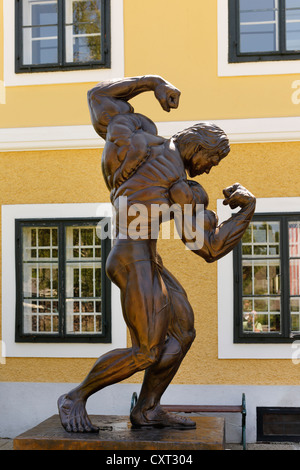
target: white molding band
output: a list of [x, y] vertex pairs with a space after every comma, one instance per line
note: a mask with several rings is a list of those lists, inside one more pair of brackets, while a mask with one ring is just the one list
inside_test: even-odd
[[[0, 129], [0, 151], [4, 152], [11, 151], [22, 151], [56, 149], [74, 149], [103, 148], [105, 142], [96, 133], [91, 125], [84, 125], [80, 126], [64, 126], [42, 127], [14, 128], [8, 128]], [[227, 134], [231, 143], [289, 142], [294, 141], [300, 141], [300, 117], [285, 117], [281, 118], [236, 119], [230, 120], [213, 120], [213, 122], [220, 126]], [[158, 133], [163, 136], [168, 138], [177, 132], [195, 124], [197, 121], [176, 121], [172, 122], [162, 122], [156, 123], [158, 128]]]
[[84, 125], [82, 126], [64, 126], [42, 127], [12, 128], [0, 129], [0, 151], [21, 151], [59, 149], [100, 148], [104, 146], [104, 140], [98, 136], [91, 125]]
[[1, 81], [0, 79], [0, 105], [2, 104], [6, 104], [6, 91], [4, 81]]

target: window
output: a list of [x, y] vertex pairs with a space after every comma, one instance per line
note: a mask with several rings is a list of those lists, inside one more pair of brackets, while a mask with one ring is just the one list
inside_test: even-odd
[[300, 0], [229, 0], [229, 62], [245, 62], [300, 59]]
[[291, 442], [300, 442], [300, 407], [256, 407], [257, 415], [257, 442], [261, 442], [265, 441], [270, 442], [282, 442], [286, 441]]
[[52, 341], [75, 342], [79, 341], [110, 342], [110, 283], [105, 273], [105, 265], [110, 246], [110, 239], [103, 236], [98, 231], [105, 230], [108, 218], [100, 220], [16, 220], [16, 279], [17, 283], [16, 294], [16, 341]]
[[110, 0], [16, 0], [16, 72], [56, 71], [61, 70], [95, 68], [110, 68]]
[[234, 285], [235, 307], [235, 342], [263, 342], [292, 341], [300, 336], [300, 215], [261, 214], [254, 216], [238, 247], [234, 251]]

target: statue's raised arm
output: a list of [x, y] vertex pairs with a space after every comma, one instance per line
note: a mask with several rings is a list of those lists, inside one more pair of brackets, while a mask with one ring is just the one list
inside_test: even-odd
[[119, 80], [113, 80], [102, 82], [97, 85], [88, 92], [88, 102], [93, 126], [98, 134], [106, 140], [107, 128], [113, 117], [119, 114], [123, 114], [133, 113], [134, 111], [128, 101], [143, 92], [153, 91], [157, 99], [164, 110], [168, 112], [173, 108], [177, 108], [179, 103], [180, 91], [161, 77], [154, 75], [146, 75], [146, 76], [126, 78]]
[[165, 111], [178, 107], [180, 91], [159, 76], [149, 75], [140, 77], [127, 78], [120, 80], [113, 80], [100, 83], [88, 92], [88, 102], [93, 126], [95, 130], [106, 142], [102, 158], [102, 171], [108, 188], [112, 196], [119, 186], [130, 177], [149, 156], [149, 147], [161, 144], [163, 139], [157, 136], [157, 129], [154, 123], [147, 117], [136, 113], [128, 101], [143, 92], [153, 91], [155, 96]]

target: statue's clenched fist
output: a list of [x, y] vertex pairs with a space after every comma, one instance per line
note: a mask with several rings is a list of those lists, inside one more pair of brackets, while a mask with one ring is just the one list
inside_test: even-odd
[[181, 92], [176, 88], [168, 82], [165, 82], [160, 84], [154, 89], [155, 96], [165, 111], [170, 112], [171, 108], [175, 109], [177, 108], [179, 104], [179, 100]]
[[253, 194], [244, 187], [238, 183], [236, 183], [224, 189], [223, 192], [225, 198], [223, 202], [224, 205], [229, 205], [231, 209], [235, 209], [237, 206], [242, 208], [246, 206], [251, 203], [255, 203], [255, 198]]

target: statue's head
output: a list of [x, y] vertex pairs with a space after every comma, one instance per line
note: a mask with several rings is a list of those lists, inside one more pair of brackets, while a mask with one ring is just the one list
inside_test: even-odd
[[224, 131], [214, 124], [210, 123], [199, 123], [195, 125], [177, 133], [173, 137], [184, 163], [185, 167], [188, 172], [190, 177], [194, 177], [203, 173], [208, 173], [212, 167], [218, 165], [221, 160], [227, 156], [230, 151], [230, 147], [228, 138]]

